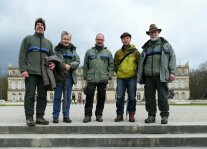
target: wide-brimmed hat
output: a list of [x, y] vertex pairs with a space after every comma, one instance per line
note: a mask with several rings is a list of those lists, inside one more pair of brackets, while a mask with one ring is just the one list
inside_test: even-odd
[[162, 30], [163, 29], [159, 29], [155, 24], [151, 24], [149, 27], [149, 31], [146, 31], [146, 34], [149, 35], [149, 33], [153, 31], [158, 30], [159, 34]]

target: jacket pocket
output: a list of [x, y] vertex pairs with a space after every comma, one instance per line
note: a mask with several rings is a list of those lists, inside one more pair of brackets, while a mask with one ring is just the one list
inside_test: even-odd
[[87, 73], [87, 78], [86, 76], [87, 80], [87, 81], [91, 81], [94, 80], [94, 75], [95, 77], [94, 70], [89, 70]]
[[100, 81], [103, 82], [107, 82], [109, 79], [109, 73], [107, 72], [101, 72]]

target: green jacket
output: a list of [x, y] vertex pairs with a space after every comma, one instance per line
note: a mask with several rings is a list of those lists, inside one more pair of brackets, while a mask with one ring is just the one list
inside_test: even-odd
[[122, 79], [126, 78], [130, 78], [135, 76], [136, 75], [137, 75], [138, 68], [138, 64], [140, 57], [140, 52], [137, 50], [131, 54], [126, 57], [122, 62], [120, 65], [120, 60], [131, 50], [135, 48], [136, 49], [135, 45], [130, 44], [129, 48], [128, 48], [124, 50], [124, 48], [123, 47], [116, 52], [114, 58], [115, 71], [117, 75], [117, 78], [122, 78]]
[[71, 65], [70, 73], [72, 73], [72, 75], [74, 83], [75, 85], [77, 82], [77, 77], [76, 70], [78, 67], [80, 63], [80, 59], [78, 54], [76, 52], [76, 47], [72, 44], [71, 44], [67, 47], [63, 46], [60, 42], [55, 48], [55, 53], [62, 61], [62, 63], [69, 64]]
[[[169, 43], [168, 41], [161, 37], [160, 36], [161, 42], [161, 56], [160, 61], [161, 59], [160, 66], [160, 81], [163, 82], [170, 82], [169, 78], [170, 74], [176, 74], [176, 58], [175, 53], [173, 49]], [[143, 46], [143, 51], [142, 51], [140, 60], [139, 65], [138, 78], [138, 82], [141, 84], [145, 84], [145, 81], [144, 68], [147, 55], [147, 48], [149, 44], [150, 40], [148, 40]]]
[[87, 80], [87, 82], [98, 83], [107, 83], [109, 79], [111, 79], [113, 75], [114, 70], [113, 57], [111, 53], [106, 47], [102, 47], [102, 49], [99, 49], [95, 46], [88, 50], [87, 51], [85, 55], [84, 61], [83, 72], [83, 76], [84, 80]]
[[45, 36], [42, 34], [35, 33], [34, 35], [30, 35], [24, 38], [21, 44], [19, 56], [19, 68], [20, 72], [28, 71], [30, 75], [31, 74], [42, 75], [42, 66], [44, 62], [44, 57], [46, 57], [54, 54], [52, 47], [52, 43], [47, 39], [43, 37]]

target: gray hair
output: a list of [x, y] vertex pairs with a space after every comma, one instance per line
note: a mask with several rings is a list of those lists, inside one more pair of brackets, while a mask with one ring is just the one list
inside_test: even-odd
[[72, 34], [66, 31], [62, 31], [61, 35], [61, 39], [62, 39], [64, 35], [68, 35], [70, 39], [72, 38]]

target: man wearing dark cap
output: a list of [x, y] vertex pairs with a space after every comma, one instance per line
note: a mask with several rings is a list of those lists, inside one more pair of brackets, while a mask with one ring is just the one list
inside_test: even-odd
[[162, 37], [158, 37], [161, 31], [155, 24], [151, 24], [148, 31], [145, 33], [150, 36], [150, 40], [147, 41], [143, 46], [143, 51], [142, 51], [139, 65], [138, 78], [138, 82], [141, 84], [145, 84], [144, 90], [144, 94], [146, 106], [146, 110], [148, 113], [148, 117], [149, 118], [145, 119], [145, 123], [155, 123], [155, 119], [157, 110], [156, 101], [156, 90], [158, 94], [158, 105], [160, 112], [161, 120], [161, 124], [166, 124], [168, 123], [169, 111], [169, 106], [167, 97], [168, 95], [168, 88], [167, 83], [172, 81], [175, 80], [176, 66], [176, 59], [174, 51], [169, 42]]
[[[26, 118], [26, 122], [28, 126], [35, 126], [35, 124], [49, 125], [49, 121], [45, 120], [43, 117], [45, 113], [45, 110], [47, 102], [46, 95], [47, 97], [47, 92], [44, 86], [42, 75], [42, 66], [44, 58], [44, 57], [48, 56], [53, 55], [52, 44], [49, 40], [44, 37], [44, 32], [46, 28], [45, 22], [42, 18], [38, 18], [35, 22], [35, 27], [34, 25], [35, 33], [36, 34], [32, 35], [26, 36], [23, 40], [21, 44], [19, 56], [19, 70], [20, 70], [23, 77], [25, 77], [25, 89], [26, 89], [24, 101], [25, 114]], [[35, 93], [36, 88], [37, 88], [36, 109], [36, 123], [33, 118], [34, 113]], [[54, 69], [55, 65], [56, 64], [52, 63], [49, 66], [50, 70]]]
[[115, 118], [115, 122], [118, 122], [123, 121], [124, 108], [125, 96], [125, 91], [127, 91], [128, 97], [128, 105], [126, 110], [129, 112], [129, 121], [131, 122], [135, 122], [135, 118], [134, 117], [136, 109], [136, 98], [137, 80], [137, 76], [138, 64], [140, 56], [139, 52], [133, 44], [130, 44], [131, 40], [131, 34], [124, 32], [120, 37], [123, 44], [123, 45], [120, 49], [116, 51], [114, 58], [115, 71], [117, 75], [117, 86], [116, 99], [116, 103], [117, 111], [116, 109], [117, 117]]

